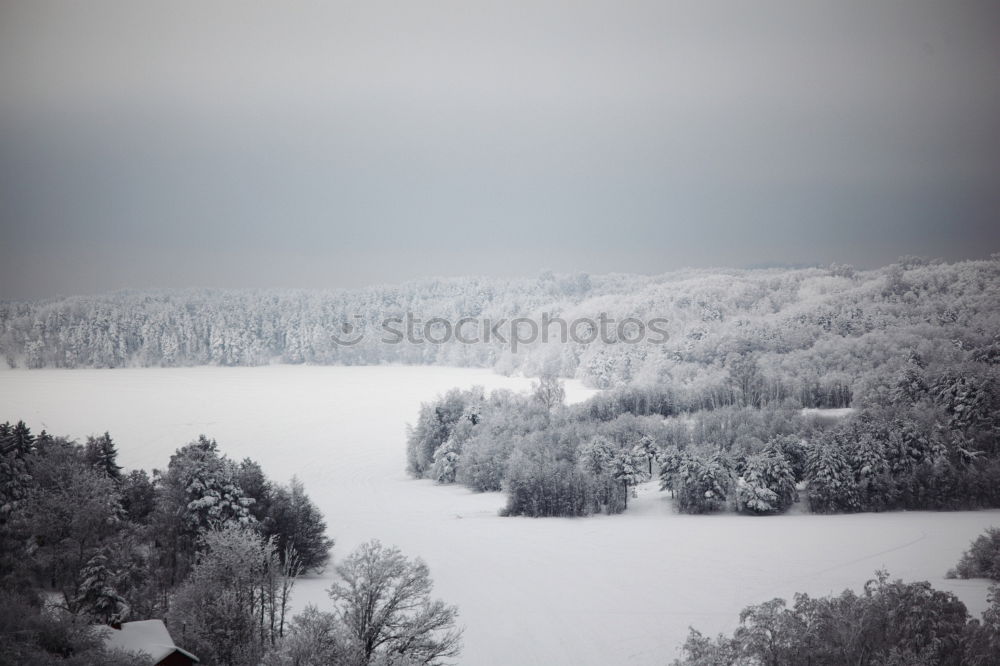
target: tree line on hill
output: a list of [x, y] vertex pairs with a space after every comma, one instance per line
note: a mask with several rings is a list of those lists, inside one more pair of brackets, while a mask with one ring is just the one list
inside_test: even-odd
[[[690, 270], [655, 276], [543, 274], [536, 279], [461, 278], [428, 280], [354, 290], [234, 290], [131, 291], [28, 302], [0, 302], [0, 353], [10, 366], [36, 368], [216, 365], [260, 365], [274, 362], [350, 365], [392, 363], [492, 367], [500, 372], [573, 377], [600, 388], [670, 386], [677, 408], [693, 410], [726, 406], [769, 406], [792, 400], [804, 407], [846, 407], [880, 375], [896, 373], [901, 365], [899, 349], [913, 349], [925, 357], [949, 357], [958, 362], [994, 344], [1000, 324], [1000, 258], [949, 264], [906, 256], [891, 266], [865, 272], [846, 267], [712, 271]], [[494, 321], [525, 317], [540, 323], [545, 315], [567, 320], [607, 318], [667, 319], [668, 341], [625, 344], [614, 336], [589, 342], [560, 339], [557, 325], [547, 341], [521, 345], [516, 352], [500, 338], [468, 345], [454, 338], [438, 344], [385, 344], [381, 322], [411, 313], [425, 322], [438, 316], [454, 323], [465, 317]], [[356, 345], [339, 343], [345, 323], [365, 335]]]
[[391, 653], [402, 663], [441, 664], [460, 650], [460, 631], [455, 629], [456, 609], [433, 599], [427, 566], [375, 541], [366, 544], [336, 567], [339, 580], [330, 590], [331, 610], [310, 609], [290, 619], [289, 598], [297, 576], [326, 567], [333, 541], [327, 537], [325, 520], [296, 478], [286, 485], [269, 480], [257, 462], [231, 460], [205, 435], [175, 451], [164, 470], [125, 472], [117, 461], [117, 446], [108, 433], [90, 437], [82, 444], [43, 432], [35, 436], [24, 422], [0, 424], [0, 663], [27, 666], [62, 664], [126, 666], [148, 663], [145, 657], [106, 650], [94, 629], [95, 625], [115, 624], [134, 619], [164, 618], [176, 641], [207, 664], [250, 666], [260, 664], [338, 663], [351, 666], [381, 663]]

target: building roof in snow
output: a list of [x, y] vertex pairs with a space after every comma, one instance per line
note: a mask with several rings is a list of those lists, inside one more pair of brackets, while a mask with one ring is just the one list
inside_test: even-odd
[[104, 634], [104, 645], [108, 648], [148, 654], [152, 660], [151, 664], [157, 664], [175, 651], [180, 653], [196, 662], [200, 662], [196, 656], [175, 645], [163, 621], [156, 619], [122, 623], [120, 630], [106, 625], [101, 627], [97, 630]]

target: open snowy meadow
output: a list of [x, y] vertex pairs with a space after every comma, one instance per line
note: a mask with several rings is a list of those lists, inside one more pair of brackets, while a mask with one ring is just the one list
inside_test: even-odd
[[[640, 486], [625, 515], [567, 519], [500, 518], [496, 513], [505, 501], [500, 493], [476, 494], [460, 487], [410, 479], [405, 473], [405, 424], [415, 421], [420, 404], [453, 387], [528, 389], [530, 380], [499, 376], [487, 370], [386, 366], [352, 367], [275, 366], [254, 368], [217, 368], [0, 371], [0, 420], [24, 419], [34, 429], [79, 438], [109, 430], [118, 444], [121, 464], [128, 468], [164, 468], [173, 450], [203, 433], [218, 440], [221, 450], [233, 459], [252, 457], [276, 481], [298, 476], [326, 518], [335, 545], [333, 563], [365, 540], [377, 538], [429, 563], [437, 596], [458, 606], [466, 632], [461, 663], [473, 665], [549, 665], [666, 664], [674, 657], [691, 624], [705, 633], [733, 630], [743, 606], [800, 591], [823, 595], [861, 586], [880, 567], [905, 580], [929, 579], [935, 587], [956, 592], [976, 616], [985, 608], [986, 581], [949, 581], [943, 577], [972, 539], [987, 527], [1000, 524], [1000, 511], [937, 513], [926, 512], [817, 516], [794, 509], [790, 515], [758, 518], [730, 515], [694, 516], [673, 513], [669, 498], [652, 483]], [[300, 580], [295, 593], [296, 610], [309, 603], [325, 606], [332, 565], [326, 575]], [[571, 402], [584, 399], [593, 392], [569, 381], [566, 394]]]

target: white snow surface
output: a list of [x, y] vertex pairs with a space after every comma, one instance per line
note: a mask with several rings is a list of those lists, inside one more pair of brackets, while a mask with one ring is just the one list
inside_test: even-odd
[[802, 408], [801, 415], [808, 417], [824, 417], [836, 419], [844, 418], [854, 413], [855, 408], [849, 407], [844, 408]]
[[[0, 372], [0, 420], [25, 419], [34, 429], [79, 438], [109, 430], [119, 447], [121, 464], [129, 468], [164, 468], [173, 450], [204, 433], [217, 439], [223, 452], [236, 460], [248, 456], [260, 462], [268, 476], [282, 482], [297, 474], [324, 514], [335, 542], [334, 563], [366, 539], [378, 538], [428, 562], [438, 596], [458, 606], [465, 631], [462, 665], [551, 665], [664, 664], [676, 657], [690, 625], [708, 634], [735, 629], [742, 607], [799, 591], [820, 595], [860, 588], [881, 566], [905, 580], [930, 580], [937, 588], [957, 592], [976, 617], [985, 607], [987, 581], [950, 581], [942, 578], [969, 543], [987, 527], [1000, 524], [1000, 511], [918, 512], [825, 516], [805, 514], [798, 506], [790, 515], [758, 518], [732, 515], [688, 516], [674, 513], [669, 499], [652, 482], [641, 486], [625, 515], [567, 519], [500, 518], [496, 513], [505, 501], [501, 493], [476, 494], [464, 488], [411, 479], [405, 473], [405, 423], [415, 421], [420, 404], [455, 386], [528, 389], [530, 379], [501, 377], [487, 370], [388, 366], [350, 367], [273, 366], [253, 368], [15, 370]], [[324, 574], [299, 581], [293, 605], [330, 606], [326, 594], [333, 566]], [[566, 387], [570, 402], [583, 399], [593, 392], [571, 381]]]

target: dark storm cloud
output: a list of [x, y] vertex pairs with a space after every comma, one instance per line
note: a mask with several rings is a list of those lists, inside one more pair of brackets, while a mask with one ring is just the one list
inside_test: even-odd
[[845, 262], [873, 266], [910, 252], [950, 258], [984, 256], [997, 249], [1000, 196], [1000, 12], [993, 3], [558, 3], [59, 3], [7, 1], [0, 5], [0, 207], [5, 258], [0, 298], [146, 286], [348, 286], [435, 274], [536, 274], [540, 269], [655, 272], [683, 266]]

